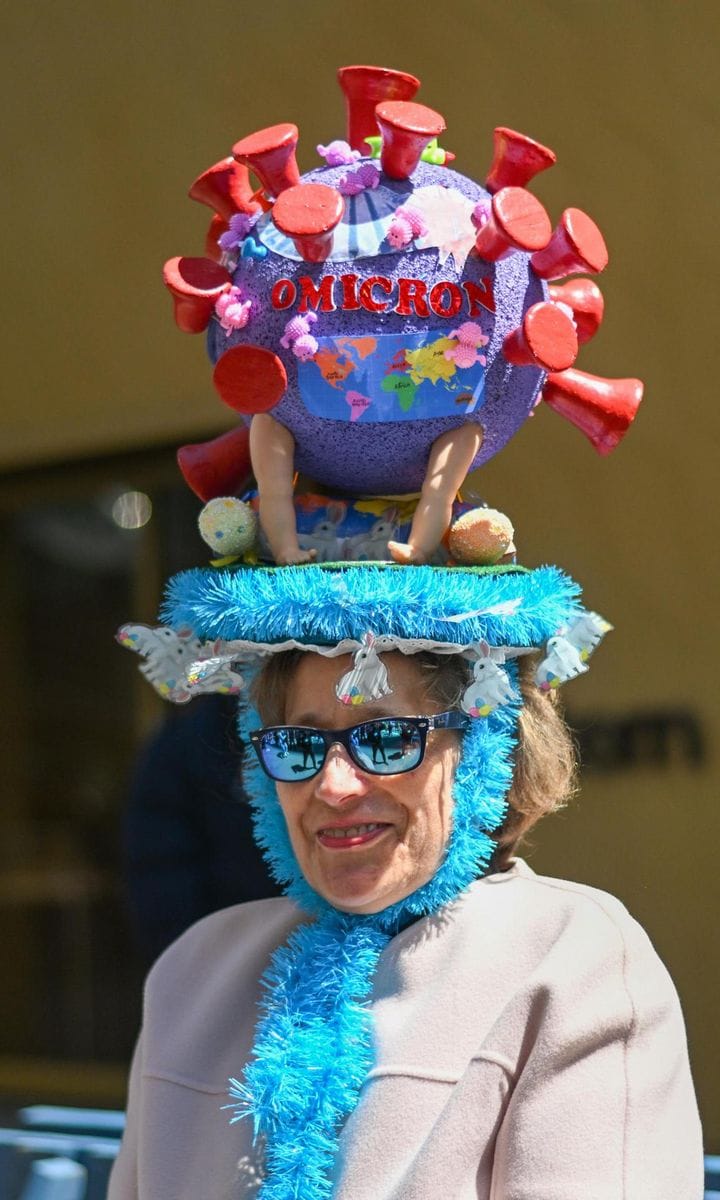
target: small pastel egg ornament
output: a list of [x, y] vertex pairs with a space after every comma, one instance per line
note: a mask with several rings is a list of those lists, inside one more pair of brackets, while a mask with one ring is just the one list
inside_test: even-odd
[[498, 563], [513, 546], [514, 528], [508, 517], [503, 513], [491, 508], [476, 508], [460, 516], [453, 524], [449, 532], [448, 547], [453, 561], [467, 565], [490, 565]]
[[198, 528], [205, 543], [215, 552], [223, 557], [241, 555], [255, 544], [257, 532], [257, 516], [248, 504], [234, 497], [219, 497], [209, 501], [200, 512], [198, 520]]

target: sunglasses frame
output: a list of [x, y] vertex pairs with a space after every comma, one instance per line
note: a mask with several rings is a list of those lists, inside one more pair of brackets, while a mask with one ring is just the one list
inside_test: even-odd
[[[330, 749], [337, 744], [342, 746], [355, 766], [365, 773], [385, 777], [393, 775], [410, 773], [421, 765], [425, 755], [428, 733], [437, 729], [449, 729], [462, 730], [468, 728], [471, 718], [462, 711], [455, 709], [428, 716], [399, 716], [391, 714], [366, 720], [340, 730], [328, 730], [298, 725], [282, 725], [266, 727], [249, 732], [249, 738], [261, 766], [266, 775], [276, 782], [289, 783], [304, 783], [316, 777], [323, 769]], [[367, 726], [384, 723], [390, 721], [408, 722], [418, 734], [420, 739], [420, 753], [417, 763], [403, 770], [395, 771], [375, 771], [357, 759], [352, 742], [352, 735]], [[325, 753], [316, 770], [300, 779], [279, 778], [271, 773], [263, 759], [261, 745], [264, 734], [286, 732], [294, 730], [320, 735], [324, 743]]]

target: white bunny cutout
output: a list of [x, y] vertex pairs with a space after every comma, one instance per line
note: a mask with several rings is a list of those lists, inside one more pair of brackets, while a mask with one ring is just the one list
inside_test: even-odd
[[359, 705], [392, 693], [385, 664], [381, 661], [375, 646], [376, 639], [374, 634], [368, 632], [362, 635], [361, 646], [356, 652], [352, 669], [341, 677], [336, 687], [336, 695], [344, 705]]

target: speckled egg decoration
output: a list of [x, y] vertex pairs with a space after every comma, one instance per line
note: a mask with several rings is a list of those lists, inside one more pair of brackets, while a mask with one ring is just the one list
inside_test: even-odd
[[198, 528], [203, 539], [210, 548], [220, 556], [240, 555], [253, 546], [257, 533], [257, 516], [249, 505], [238, 499], [231, 497], [220, 497], [207, 502], [198, 517]]
[[448, 548], [454, 561], [467, 565], [491, 565], [500, 561], [512, 546], [514, 534], [514, 528], [508, 517], [498, 510], [487, 508], [475, 508], [456, 519], [450, 530], [448, 538]]

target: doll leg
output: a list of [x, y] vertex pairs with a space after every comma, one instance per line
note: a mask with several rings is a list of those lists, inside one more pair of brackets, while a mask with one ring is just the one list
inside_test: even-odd
[[276, 563], [280, 565], [307, 562], [315, 558], [316, 551], [301, 550], [298, 543], [293, 495], [294, 459], [295, 442], [292, 434], [268, 413], [253, 415], [250, 430], [250, 453], [252, 466], [258, 489], [260, 523]]
[[478, 425], [469, 423], [441, 435], [432, 445], [420, 499], [413, 518], [408, 543], [389, 542], [388, 547], [394, 560], [401, 563], [424, 563], [430, 558], [439, 545], [451, 522], [453, 501], [464, 481], [471, 464], [482, 446], [482, 428]]

